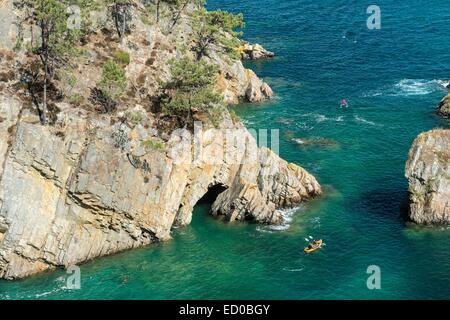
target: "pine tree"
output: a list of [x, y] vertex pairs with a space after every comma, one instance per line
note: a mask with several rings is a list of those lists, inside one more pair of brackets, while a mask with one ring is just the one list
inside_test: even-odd
[[114, 21], [115, 27], [121, 43], [123, 43], [123, 39], [125, 35], [129, 28], [128, 24], [131, 19], [131, 9], [133, 5], [132, 0], [104, 0], [106, 5], [110, 10]]
[[236, 15], [223, 11], [208, 11], [204, 8], [193, 14], [193, 29], [194, 45], [193, 49], [197, 55], [197, 59], [199, 60], [208, 53], [209, 46], [213, 44], [220, 45], [224, 48], [226, 52], [234, 52], [235, 48], [240, 44], [238, 38], [243, 33], [234, 31], [237, 28], [244, 28], [243, 14]]
[[69, 29], [67, 21], [68, 17], [67, 11], [70, 3], [63, 0], [22, 0], [14, 4], [25, 13], [25, 22], [26, 22], [39, 30], [40, 39], [37, 48], [31, 46], [29, 50], [34, 54], [38, 55], [42, 64], [44, 77], [43, 82], [43, 91], [42, 106], [39, 111], [42, 124], [47, 124], [48, 87], [53, 73], [55, 65], [63, 63], [70, 53], [77, 35], [78, 31]]
[[214, 89], [217, 81], [218, 68], [203, 61], [196, 61], [186, 57], [179, 60], [170, 60], [172, 79], [163, 85], [163, 89], [165, 93], [162, 101], [164, 113], [177, 116], [186, 120], [186, 124], [192, 120], [192, 113], [200, 112], [212, 115], [223, 102], [223, 97]]

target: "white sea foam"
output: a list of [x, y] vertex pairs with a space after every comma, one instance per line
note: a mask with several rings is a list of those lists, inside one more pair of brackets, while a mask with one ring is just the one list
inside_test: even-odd
[[305, 144], [305, 141], [299, 138], [295, 138], [291, 140], [299, 144]]
[[255, 229], [259, 232], [266, 233], [273, 233], [273, 231], [269, 230], [267, 227], [263, 226], [259, 226]]
[[379, 126], [379, 125], [372, 121], [367, 120], [357, 115], [355, 115], [354, 118], [357, 122], [370, 125], [375, 126]]
[[57, 278], [53, 281], [57, 284], [56, 285], [53, 289], [39, 293], [35, 294], [34, 295], [35, 298], [40, 298], [44, 297], [63, 291], [69, 290], [67, 286], [66, 285], [66, 277], [62, 276], [61, 276]]
[[298, 211], [300, 207], [289, 209], [284, 210], [280, 210], [281, 213], [284, 219], [284, 220], [283, 224], [277, 225], [264, 226], [260, 226], [256, 228], [257, 231], [266, 233], [279, 232], [286, 231], [289, 229], [293, 219], [293, 215]]
[[310, 131], [314, 129], [314, 126], [311, 126], [306, 123], [302, 122], [298, 122], [297, 124], [296, 122], [296, 126], [301, 129], [305, 131]]
[[269, 226], [269, 229], [275, 231], [285, 231], [289, 229], [290, 225], [288, 224], [283, 224], [281, 225], [275, 225]]
[[444, 89], [449, 89], [450, 83], [450, 81], [448, 80], [438, 80], [436, 81], [438, 85], [442, 87]]
[[365, 97], [388, 96], [412, 96], [427, 95], [439, 91], [446, 90], [446, 87], [449, 83], [449, 81], [439, 80], [415, 79], [403, 79], [387, 88], [369, 92], [369, 93], [362, 95]]
[[313, 227], [313, 229], [316, 229], [321, 227], [321, 221], [320, 217], [315, 217], [310, 220], [310, 221]]
[[313, 114], [314, 117], [316, 122], [319, 123], [327, 121], [339, 122], [343, 122], [344, 121], [344, 117], [343, 116], [333, 117], [328, 117], [324, 115], [320, 114]]
[[395, 88], [398, 89], [398, 95], [404, 95], [408, 96], [413, 95], [426, 95], [436, 91], [439, 85], [437, 81], [433, 80], [429, 81], [425, 80], [404, 79], [395, 85]]

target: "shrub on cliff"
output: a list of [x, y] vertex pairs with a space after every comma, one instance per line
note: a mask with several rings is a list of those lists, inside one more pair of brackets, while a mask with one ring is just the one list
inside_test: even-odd
[[223, 98], [214, 88], [217, 80], [218, 68], [203, 61], [195, 61], [185, 57], [180, 60], [170, 60], [172, 79], [163, 84], [164, 94], [162, 98], [162, 110], [166, 115], [177, 116], [184, 120], [185, 124], [193, 120], [192, 113], [202, 113], [217, 119], [217, 112], [223, 103]]
[[[87, 0], [14, 0], [13, 4], [15, 9], [19, 10], [23, 23], [38, 31], [36, 39], [32, 39], [26, 48], [29, 54], [37, 56], [42, 68], [34, 68], [34, 59], [22, 75], [30, 80], [24, 82], [38, 110], [42, 123], [46, 125], [52, 91], [53, 79], [59, 69], [66, 69], [76, 63], [74, 58], [79, 57], [81, 52], [77, 45], [82, 37], [89, 31], [90, 23], [90, 13], [97, 8], [97, 1]], [[23, 32], [19, 32], [15, 50], [22, 50]]]
[[115, 100], [121, 97], [125, 92], [127, 90], [128, 84], [125, 71], [122, 66], [121, 66], [113, 60], [108, 60], [103, 67], [102, 76], [100, 82], [96, 85], [102, 92], [105, 96]]
[[[38, 56], [43, 68], [31, 77], [37, 81], [43, 83], [28, 83], [29, 88], [42, 88], [42, 105], [36, 104], [43, 124], [47, 124], [48, 89], [51, 84], [52, 77], [56, 68], [69, 63], [70, 59], [77, 51], [75, 45], [81, 34], [81, 28], [72, 28], [68, 22], [67, 8], [72, 4], [80, 4], [82, 0], [71, 2], [64, 0], [24, 0], [14, 2], [15, 7], [23, 12], [24, 21], [38, 29], [40, 39], [35, 43], [31, 43], [28, 50], [30, 54]], [[37, 101], [37, 95], [41, 93], [35, 92], [31, 89], [29, 93], [33, 96], [33, 100]], [[88, 9], [83, 8], [83, 13]]]
[[208, 11], [203, 8], [193, 13], [193, 33], [194, 43], [193, 50], [197, 55], [197, 59], [199, 60], [204, 56], [208, 54], [209, 47], [214, 44], [223, 47], [226, 53], [230, 54], [234, 58], [238, 59], [240, 55], [236, 54], [236, 50], [239, 46], [239, 41], [238, 37], [242, 35], [242, 32], [235, 31], [235, 29], [245, 27], [243, 16], [242, 14], [235, 15], [225, 11]]
[[166, 147], [165, 143], [163, 141], [154, 139], [149, 139], [142, 142], [142, 146], [143, 146], [148, 150], [164, 151]]
[[114, 57], [115, 61], [120, 64], [126, 66], [130, 64], [131, 60], [129, 53], [126, 52], [121, 50], [119, 50], [115, 52]]
[[[141, 0], [142, 4], [147, 8], [148, 14], [155, 17], [155, 21], [158, 25], [161, 21], [165, 27], [167, 32], [171, 33], [177, 24], [180, 20], [184, 12], [188, 11], [187, 8], [197, 7], [199, 8], [205, 5], [205, 0]], [[150, 24], [148, 17], [144, 17], [144, 24]]]

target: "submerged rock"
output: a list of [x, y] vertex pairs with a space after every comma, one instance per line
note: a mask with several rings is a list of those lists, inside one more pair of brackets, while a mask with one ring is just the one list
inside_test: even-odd
[[438, 109], [437, 113], [442, 116], [446, 118], [450, 118], [450, 94], [447, 95], [447, 96], [443, 98], [438, 107]]
[[410, 151], [408, 161], [406, 165], [406, 177], [408, 177], [410, 198], [410, 209], [409, 216], [411, 220], [417, 223], [430, 224], [450, 224], [450, 130], [433, 130], [428, 132], [423, 133], [416, 138]]
[[300, 145], [305, 146], [321, 146], [325, 147], [330, 146], [337, 146], [340, 144], [336, 141], [331, 139], [320, 137], [314, 137], [310, 138], [297, 138], [291, 139], [295, 142]]

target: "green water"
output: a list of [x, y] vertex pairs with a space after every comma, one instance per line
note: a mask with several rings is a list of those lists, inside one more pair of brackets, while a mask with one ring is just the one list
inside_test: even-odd
[[[383, 14], [382, 30], [370, 32], [365, 26], [367, 2], [362, 1], [340, 0], [307, 1], [243, 0], [209, 1], [209, 7], [244, 12], [247, 22], [246, 39], [264, 44], [279, 55], [275, 60], [247, 64], [271, 84], [277, 95], [273, 101], [258, 105], [241, 105], [235, 109], [249, 128], [280, 129], [280, 156], [303, 166], [316, 176], [324, 188], [324, 196], [288, 214], [290, 223], [280, 228], [238, 223], [225, 223], [208, 216], [208, 206], [197, 206], [191, 226], [173, 231], [173, 241], [99, 259], [81, 266], [82, 290], [66, 290], [64, 271], [51, 272], [18, 282], [0, 282], [0, 298], [21, 299], [362, 299], [450, 299], [450, 231], [446, 228], [423, 228], [407, 225], [401, 215], [401, 208], [407, 196], [407, 182], [403, 175], [409, 147], [417, 134], [435, 127], [450, 128], [450, 123], [434, 115], [435, 106], [446, 93], [437, 80], [450, 78], [450, 25], [445, 1], [380, 1]], [[381, 268], [381, 290], [367, 290], [367, 268], [372, 264]], [[325, 239], [326, 247], [312, 255], [304, 255], [302, 251], [308, 236]], [[292, 139], [330, 139], [331, 145], [301, 146]], [[349, 99], [350, 110], [340, 110], [337, 106], [341, 98]]]

